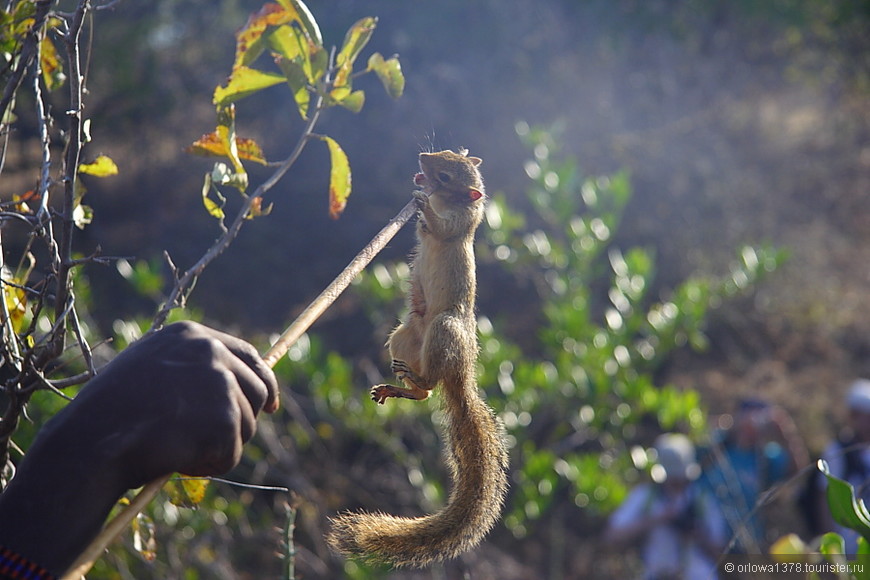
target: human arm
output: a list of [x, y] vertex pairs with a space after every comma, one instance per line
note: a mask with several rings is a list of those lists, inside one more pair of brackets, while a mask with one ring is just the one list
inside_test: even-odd
[[255, 434], [257, 412], [278, 409], [277, 383], [273, 374], [249, 343], [198, 324], [188, 322], [175, 324], [130, 346], [83, 388], [80, 394], [42, 429], [0, 499], [0, 544], [56, 573], [62, 573], [100, 529], [111, 508], [125, 491], [177, 470], [190, 475], [214, 475], [228, 471], [240, 461], [243, 443]]
[[609, 543], [622, 544], [628, 544], [644, 536], [657, 526], [673, 519], [679, 511], [676, 505], [671, 505], [669, 509], [652, 509], [654, 489], [649, 485], [640, 485], [632, 490], [622, 504], [610, 517], [605, 533], [605, 541]]

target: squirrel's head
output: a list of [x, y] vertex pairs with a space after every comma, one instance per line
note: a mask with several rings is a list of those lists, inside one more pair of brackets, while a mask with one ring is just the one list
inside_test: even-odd
[[430, 194], [440, 190], [451, 194], [451, 198], [462, 199], [471, 203], [484, 197], [484, 184], [478, 168], [483, 161], [477, 157], [468, 157], [466, 149], [460, 149], [459, 153], [447, 150], [434, 153], [419, 153], [419, 163], [422, 173], [418, 173], [414, 178], [414, 182]]

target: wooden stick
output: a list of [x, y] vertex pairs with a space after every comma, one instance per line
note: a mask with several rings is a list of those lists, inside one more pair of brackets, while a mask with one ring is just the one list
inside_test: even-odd
[[[271, 368], [310, 327], [364, 269], [416, 212], [416, 202], [412, 200], [369, 242], [333, 281], [296, 319], [284, 332], [270, 349], [264, 354], [263, 359]], [[62, 576], [60, 580], [80, 580], [91, 568], [107, 547], [148, 504], [173, 475], [169, 474], [148, 483], [136, 496], [131, 503], [106, 525], [100, 533]]]
[[333, 281], [296, 319], [284, 332], [263, 358], [271, 368], [323, 313], [349, 285], [353, 280], [372, 260], [410, 219], [416, 212], [416, 202], [412, 200], [369, 242]]

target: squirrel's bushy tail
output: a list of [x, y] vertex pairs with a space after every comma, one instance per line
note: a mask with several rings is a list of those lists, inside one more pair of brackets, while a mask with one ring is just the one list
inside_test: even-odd
[[446, 402], [447, 423], [446, 434], [449, 452], [447, 459], [453, 486], [446, 505], [436, 513], [418, 518], [403, 518], [380, 513], [349, 512], [332, 519], [332, 529], [327, 539], [333, 548], [344, 554], [391, 565], [420, 567], [441, 560], [455, 557], [477, 545], [499, 519], [507, 487], [508, 455], [500, 423], [486, 403], [478, 396], [476, 386], [468, 389], [443, 389], [443, 394], [458, 399]]

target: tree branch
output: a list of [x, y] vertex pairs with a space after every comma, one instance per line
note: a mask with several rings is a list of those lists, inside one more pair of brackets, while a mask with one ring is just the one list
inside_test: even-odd
[[324, 108], [323, 97], [318, 97], [314, 110], [292, 152], [278, 167], [271, 176], [258, 187], [253, 194], [248, 197], [229, 227], [195, 264], [177, 279], [176, 283], [165, 302], [154, 318], [151, 327], [145, 334], [149, 334], [162, 327], [172, 309], [183, 306], [189, 291], [203, 271], [210, 263], [224, 252], [237, 236], [242, 226], [247, 219], [255, 202], [276, 185], [296, 161], [313, 134], [313, 130]]

